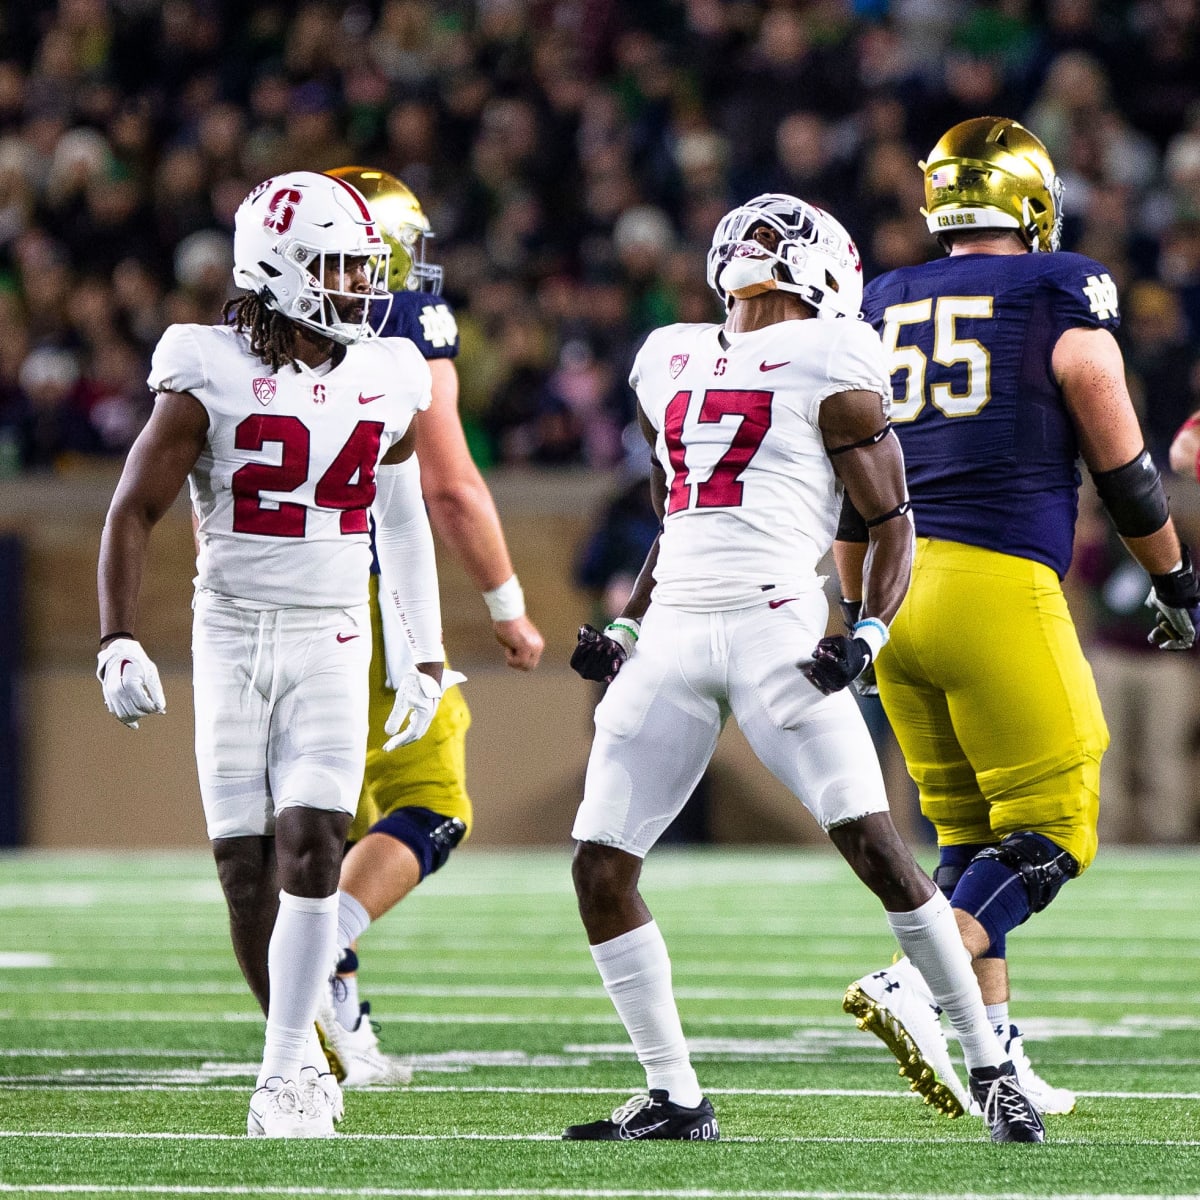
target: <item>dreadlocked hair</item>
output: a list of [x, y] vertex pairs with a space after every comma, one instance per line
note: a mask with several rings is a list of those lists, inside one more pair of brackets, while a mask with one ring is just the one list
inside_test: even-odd
[[250, 293], [227, 301], [222, 311], [223, 319], [240, 332], [249, 333], [251, 351], [276, 372], [284, 365], [296, 363], [298, 326], [278, 311], [268, 307], [258, 295]]

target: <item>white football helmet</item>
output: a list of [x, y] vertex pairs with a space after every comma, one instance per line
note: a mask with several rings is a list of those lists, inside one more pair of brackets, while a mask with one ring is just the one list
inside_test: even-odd
[[[351, 344], [377, 333], [389, 313], [392, 297], [386, 286], [391, 253], [360, 192], [346, 182], [318, 173], [299, 171], [276, 176], [256, 186], [235, 213], [234, 278], [236, 285], [256, 293], [267, 306], [341, 344]], [[355, 290], [346, 275], [356, 267], [352, 259], [366, 260], [369, 291]], [[326, 286], [325, 279], [333, 270], [333, 286]]]
[[[718, 224], [707, 259], [707, 280], [728, 308], [733, 300], [776, 289], [798, 294], [821, 317], [857, 317], [862, 304], [863, 284], [861, 258], [847, 231], [825, 211], [788, 194], [762, 194], [728, 213]], [[751, 236], [762, 225], [779, 235], [775, 247], [769, 248]]]

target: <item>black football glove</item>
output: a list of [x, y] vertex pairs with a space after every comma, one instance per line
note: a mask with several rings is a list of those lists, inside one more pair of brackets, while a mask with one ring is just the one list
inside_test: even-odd
[[827, 695], [840, 691], [860, 677], [871, 664], [871, 648], [863, 638], [839, 636], [823, 637], [818, 643], [813, 653], [812, 661], [801, 665], [801, 672], [818, 690]]
[[[878, 696], [879, 690], [875, 673], [875, 665], [873, 660], [852, 683], [854, 691], [859, 695], [867, 697]], [[862, 602], [848, 600], [844, 598], [839, 601], [839, 606], [847, 632], [852, 635], [854, 627], [860, 619]]]
[[570, 659], [570, 667], [585, 679], [602, 683], [611, 683], [629, 656], [629, 651], [617, 640], [597, 630], [588, 623], [579, 629], [577, 645]]
[[1164, 574], [1150, 576], [1153, 587], [1145, 606], [1158, 611], [1158, 623], [1148, 636], [1148, 641], [1162, 650], [1187, 650], [1193, 647], [1200, 622], [1200, 589], [1188, 549], [1185, 545], [1182, 549], [1182, 565], [1178, 570]]

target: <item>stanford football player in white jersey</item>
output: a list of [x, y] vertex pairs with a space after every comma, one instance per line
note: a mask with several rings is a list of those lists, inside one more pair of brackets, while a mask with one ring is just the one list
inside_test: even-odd
[[131, 450], [104, 525], [99, 566], [101, 641], [98, 672], [109, 711], [134, 729], [142, 717], [166, 711], [157, 669], [136, 639], [137, 602], [149, 534], [188, 480], [198, 543], [193, 647], [197, 764], [207, 825], [228, 906], [235, 956], [267, 1015], [265, 1051], [246, 1126], [251, 1136], [329, 1137], [343, 1104], [314, 1033], [313, 1016], [335, 958], [338, 880], [344, 838], [357, 804], [366, 747], [370, 626], [367, 608], [371, 518], [375, 520], [384, 602], [392, 606], [407, 643], [390, 652], [389, 672], [398, 685], [388, 747], [414, 740], [428, 728], [441, 694], [443, 650], [433, 543], [420, 492], [412, 418], [430, 403], [430, 370], [407, 339], [375, 339], [371, 319], [386, 314], [388, 250], [356, 188], [323, 175], [298, 171], [266, 180], [249, 195], [235, 215], [234, 278], [248, 293], [228, 306], [226, 326], [170, 326], [155, 351], [148, 383], [157, 395], [152, 417]]
[[[900, 447], [887, 421], [888, 373], [879, 335], [858, 317], [863, 290], [859, 257], [845, 230], [826, 213], [790, 195], [762, 195], [729, 213], [718, 226], [708, 258], [708, 281], [728, 307], [724, 325], [673, 325], [651, 333], [637, 356], [630, 379], [654, 459], [651, 485], [662, 526], [625, 611], [602, 633], [584, 626], [571, 664], [586, 678], [611, 683], [595, 715], [596, 732], [575, 827], [574, 879], [583, 922], [598, 970], [646, 1072], [648, 1089], [606, 1118], [566, 1129], [568, 1140], [717, 1139], [717, 1117], [697, 1082], [674, 1001], [667, 947], [637, 887], [642, 859], [681, 808], [708, 763], [725, 718], [732, 713], [759, 758], [807, 807], [860, 878], [880, 899], [897, 940], [918, 965], [960, 1037], [974, 1086], [996, 1090], [988, 1121], [994, 1140], [1041, 1141], [1042, 1124], [1017, 1085], [989, 1022], [949, 904], [914, 860], [892, 824], [879, 765], [867, 730], [847, 687], [873, 662], [908, 588], [914, 541]], [[871, 536], [861, 614], [847, 636], [824, 637], [829, 611], [816, 567], [835, 539], [843, 487], [867, 521]]]

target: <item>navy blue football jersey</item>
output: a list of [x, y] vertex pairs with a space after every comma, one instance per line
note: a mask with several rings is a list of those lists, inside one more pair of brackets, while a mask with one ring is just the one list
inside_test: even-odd
[[893, 396], [891, 418], [902, 444], [918, 536], [962, 542], [1042, 562], [1064, 576], [1070, 563], [1078, 503], [1078, 438], [1052, 371], [1051, 356], [1060, 334], [1072, 327], [1115, 329], [1119, 323], [1117, 288], [1102, 264], [1073, 252], [1046, 254], [960, 255], [887, 273], [867, 285], [863, 314], [880, 333], [889, 357]]
[[459, 341], [457, 325], [449, 304], [442, 296], [416, 291], [393, 292], [393, 302], [386, 322], [378, 335], [382, 337], [406, 337], [412, 340], [426, 359], [453, 358], [458, 355]]

